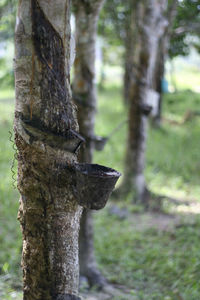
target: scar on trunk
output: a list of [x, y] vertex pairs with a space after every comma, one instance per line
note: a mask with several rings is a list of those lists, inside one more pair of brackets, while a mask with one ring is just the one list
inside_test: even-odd
[[64, 80], [64, 73], [65, 75], [64, 66], [64, 48], [62, 40], [58, 32], [57, 32], [49, 21], [40, 7], [37, 0], [32, 0], [32, 29], [34, 45], [37, 56], [47, 69], [48, 70], [52, 70], [57, 79], [63, 86]]
[[[66, 85], [65, 78], [66, 80], [65, 67], [65, 51], [62, 39], [58, 32], [57, 32], [43, 12], [37, 0], [31, 0], [32, 5], [31, 9], [32, 15], [32, 32], [35, 55], [41, 65], [42, 70], [41, 74], [40, 89], [40, 95], [42, 103], [40, 114], [48, 127], [53, 130], [60, 132], [69, 127], [67, 102], [68, 96], [66, 89]], [[33, 103], [30, 107], [30, 117], [34, 119]], [[50, 116], [48, 110], [52, 112]]]

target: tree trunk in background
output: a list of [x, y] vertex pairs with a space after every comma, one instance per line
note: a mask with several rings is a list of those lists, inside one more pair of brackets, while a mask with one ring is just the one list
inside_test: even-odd
[[69, 76], [70, 14], [70, 0], [56, 0], [52, 1], [40, 0], [20, 0], [19, 4], [16, 28], [15, 43], [15, 73], [16, 95], [15, 120], [14, 126], [15, 134], [15, 140], [18, 150], [18, 187], [21, 195], [20, 200], [19, 217], [23, 235], [23, 256], [22, 261], [24, 288], [24, 300], [57, 300], [78, 299], [78, 280], [79, 276], [78, 255], [78, 239], [79, 223], [82, 210], [73, 195], [74, 182], [69, 168], [77, 159], [75, 152], [81, 137], [76, 133], [78, 127], [73, 105], [71, 101]]
[[[100, 10], [103, 4], [104, 0], [95, 0], [88, 2], [84, 2], [80, 0], [76, 0], [74, 3], [74, 8], [76, 20], [76, 57], [74, 67], [73, 97], [78, 107], [78, 118], [80, 129], [80, 133], [85, 137], [86, 142], [82, 150], [81, 150], [79, 158], [81, 162], [91, 163], [94, 147], [94, 143], [92, 139], [94, 136], [95, 114], [96, 110], [96, 95], [95, 72], [95, 55], [97, 24]], [[97, 268], [96, 262], [94, 257], [92, 212], [85, 209], [82, 216], [79, 241], [80, 273], [81, 276], [87, 277], [90, 286], [97, 286], [100, 288], [105, 285], [105, 280]]]
[[173, 23], [176, 15], [177, 4], [177, 0], [171, 0], [173, 1], [168, 1], [168, 5], [166, 13], [166, 16], [168, 23], [163, 34], [160, 38], [159, 43], [159, 49], [158, 53], [156, 66], [155, 71], [155, 81], [154, 86], [155, 90], [159, 93], [159, 97], [158, 110], [157, 114], [153, 119], [153, 123], [154, 125], [159, 127], [161, 124], [162, 104], [163, 97], [162, 92], [162, 81], [164, 77], [165, 69], [165, 63], [167, 58], [169, 47], [169, 43], [173, 27]]
[[[127, 4], [128, 6], [129, 4], [129, 12], [125, 21], [125, 28], [126, 28], [125, 32], [126, 34], [124, 42], [125, 47], [124, 62], [124, 69], [123, 88], [123, 96], [125, 105], [128, 105], [131, 80], [132, 76], [133, 65], [134, 57], [133, 59], [134, 54], [134, 50], [136, 51], [134, 43], [134, 39], [135, 35], [134, 32], [136, 29], [134, 26], [133, 8], [132, 10], [131, 7], [133, 5], [129, 0]], [[135, 3], [134, 6], [135, 8]]]
[[152, 119], [153, 123], [156, 127], [160, 127], [161, 121], [162, 102], [163, 97], [162, 92], [162, 81], [164, 77], [165, 65], [165, 39], [164, 35], [160, 38], [159, 45], [159, 51], [158, 51], [156, 67], [155, 72], [155, 78], [154, 76], [155, 83], [154, 87], [156, 92], [159, 94], [158, 104], [158, 108], [156, 116]]
[[148, 115], [150, 111], [150, 107], [147, 103], [148, 98], [151, 97], [158, 47], [159, 38], [163, 33], [166, 25], [166, 21], [163, 15], [165, 8], [166, 0], [157, 0], [139, 1], [131, 0], [131, 28], [133, 36], [130, 43], [133, 43], [134, 52], [132, 58], [132, 62], [130, 87], [128, 95], [129, 111], [129, 119], [128, 132], [127, 147], [123, 182], [120, 190], [123, 195], [134, 194], [134, 200], [142, 203], [146, 203], [148, 199], [148, 192], [146, 186], [144, 175], [145, 159], [145, 152], [147, 132], [147, 127]]

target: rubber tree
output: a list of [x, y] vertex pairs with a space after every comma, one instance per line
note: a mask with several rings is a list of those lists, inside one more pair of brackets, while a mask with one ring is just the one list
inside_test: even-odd
[[131, 22], [129, 28], [131, 30], [132, 36], [130, 40], [131, 45], [129, 46], [134, 50], [130, 58], [130, 64], [129, 73], [130, 79], [128, 95], [128, 101], [129, 105], [128, 112], [128, 133], [125, 160], [124, 175], [123, 181], [119, 191], [122, 196], [132, 194], [135, 201], [142, 203], [148, 202], [149, 194], [147, 189], [144, 175], [145, 161], [145, 153], [147, 134], [147, 128], [148, 116], [152, 108], [148, 100], [155, 96], [152, 92], [153, 84], [159, 40], [165, 29], [167, 22], [164, 16], [164, 12], [166, 7], [166, 0], [141, 0], [143, 1], [130, 0], [131, 18]]
[[125, 105], [127, 105], [129, 100], [129, 95], [130, 85], [132, 74], [133, 65], [132, 67], [134, 51], [134, 42], [133, 40], [135, 36], [133, 33], [135, 29], [134, 24], [133, 9], [131, 9], [132, 4], [131, 1], [127, 1], [127, 5], [129, 8], [126, 12], [126, 16], [124, 24], [125, 28], [124, 32], [124, 42], [123, 40], [125, 50], [124, 57], [124, 67], [123, 88], [123, 96]]
[[[94, 133], [95, 117], [97, 97], [95, 79], [95, 51], [96, 47], [97, 25], [100, 11], [103, 4], [104, 0], [95, 0], [87, 1], [75, 0], [73, 3], [76, 22], [76, 57], [74, 65], [73, 97], [78, 107], [78, 119], [80, 128], [80, 132], [86, 140], [84, 147], [80, 150], [79, 161], [84, 162], [91, 163], [94, 149]], [[87, 278], [90, 286], [96, 286], [100, 288], [104, 286], [106, 282], [104, 278], [98, 270], [94, 254], [93, 237], [93, 226], [92, 213], [90, 210], [84, 209], [81, 220], [81, 224], [79, 242], [80, 249], [79, 253], [80, 265], [80, 275]]]
[[178, 1], [176, 0], [170, 0], [172, 1], [168, 1], [168, 3], [165, 14], [168, 24], [159, 40], [159, 49], [157, 57], [156, 64], [154, 82], [154, 89], [158, 92], [159, 96], [158, 108], [156, 116], [153, 119], [153, 124], [157, 126], [160, 126], [161, 122], [162, 106], [163, 95], [162, 94], [162, 81], [164, 77], [165, 69], [165, 63], [167, 59], [169, 50], [169, 45], [173, 27], [174, 21], [174, 20], [176, 16]]
[[52, 1], [40, 0], [21, 0], [19, 3], [15, 36], [15, 75], [16, 95], [15, 118], [14, 127], [16, 144], [18, 151], [18, 188], [20, 192], [20, 205], [18, 218], [21, 224], [23, 239], [23, 253], [22, 257], [23, 279], [24, 286], [23, 291], [25, 300], [56, 300], [79, 299], [78, 294], [79, 271], [78, 256], [78, 241], [79, 223], [82, 209], [78, 204], [73, 191], [74, 183], [71, 173], [71, 168], [77, 159], [76, 151], [82, 139], [77, 132], [78, 126], [74, 107], [71, 101], [69, 68], [70, 52], [70, 0], [56, 0]]

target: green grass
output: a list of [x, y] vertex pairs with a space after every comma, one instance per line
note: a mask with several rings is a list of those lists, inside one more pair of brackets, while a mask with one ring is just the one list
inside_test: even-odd
[[188, 110], [194, 111], [198, 111], [198, 107], [200, 102], [200, 94], [189, 92], [183, 92], [178, 94], [170, 94], [165, 96], [164, 103], [164, 117], [168, 120], [176, 121], [180, 122], [180, 125], [176, 125], [165, 122], [164, 123], [161, 130], [154, 130], [150, 129], [149, 133], [147, 151], [147, 165], [146, 174], [150, 187], [156, 192], [165, 193], [173, 197], [186, 197], [195, 199], [199, 199], [200, 191], [199, 183], [200, 179], [200, 175], [199, 171], [200, 165], [200, 156], [199, 152], [200, 142], [199, 136], [200, 124], [200, 118], [195, 116], [192, 120], [181, 125], [181, 122], [184, 118], [185, 114]]
[[[183, 220], [186, 224], [177, 228], [173, 226], [172, 230], [166, 231], [153, 228], [137, 230], [134, 221], [135, 213], [125, 220], [120, 220], [116, 217], [110, 216], [107, 208], [95, 214], [95, 244], [97, 260], [102, 271], [111, 282], [122, 284], [127, 286], [132, 290], [131, 294], [139, 300], [200, 300], [200, 288], [199, 284], [200, 272], [200, 236], [199, 232], [200, 222], [200, 216], [191, 213], [183, 214], [174, 209], [172, 218], [183, 215], [183, 219], [192, 220], [188, 226], [187, 221]], [[145, 175], [150, 189], [156, 193], [164, 194], [172, 197], [199, 201], [200, 189], [200, 153], [200, 141], [199, 137], [200, 129], [200, 117], [195, 117], [189, 122], [181, 123], [187, 110], [199, 110], [200, 94], [185, 91], [175, 94], [169, 94], [164, 96], [164, 121], [161, 129], [156, 130], [149, 126], [146, 160], [146, 166]], [[9, 130], [12, 131], [14, 104], [10, 99], [13, 93], [4, 91], [3, 97], [0, 93], [0, 220], [1, 224], [0, 229], [0, 299], [7, 300], [14, 299], [21, 300], [22, 296], [18, 289], [20, 285], [19, 273], [20, 268], [21, 238], [19, 224], [17, 220], [18, 200], [19, 194], [13, 189], [11, 167], [14, 152], [12, 148], [12, 144], [9, 140]], [[119, 123], [127, 118], [126, 113], [121, 97], [121, 89], [117, 86], [107, 85], [105, 90], [100, 92], [96, 131], [98, 135], [108, 136]], [[108, 142], [103, 152], [95, 152], [94, 162], [115, 168], [123, 173], [123, 163], [125, 151], [126, 135], [126, 124], [114, 134]], [[125, 199], [118, 205], [128, 207], [129, 212], [140, 209], [133, 207], [129, 199]], [[132, 299], [132, 295], [127, 295], [127, 299]]]

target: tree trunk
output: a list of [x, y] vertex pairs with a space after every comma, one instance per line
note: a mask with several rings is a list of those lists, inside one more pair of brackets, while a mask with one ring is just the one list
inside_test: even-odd
[[[100, 10], [103, 4], [104, 0], [95, 0], [88, 2], [78, 0], [74, 2], [74, 8], [76, 20], [76, 56], [74, 68], [73, 97], [78, 107], [78, 117], [80, 129], [80, 133], [85, 137], [86, 141], [85, 145], [81, 150], [79, 158], [81, 162], [91, 163], [94, 149], [94, 130], [96, 106], [96, 100], [95, 67], [95, 55], [97, 24]], [[97, 266], [94, 255], [93, 236], [93, 227], [92, 212], [85, 209], [82, 215], [79, 241], [80, 269], [80, 275], [86, 277], [87, 277], [90, 286], [96, 286], [100, 288], [105, 285], [105, 280], [97, 268]]]
[[134, 52], [132, 58], [131, 78], [128, 96], [129, 110], [129, 119], [128, 132], [127, 147], [123, 182], [120, 190], [123, 195], [134, 194], [134, 200], [142, 203], [146, 203], [148, 199], [148, 192], [146, 186], [144, 175], [145, 161], [145, 152], [147, 132], [147, 126], [148, 116], [151, 110], [151, 107], [147, 101], [151, 96], [157, 55], [159, 38], [163, 34], [166, 23], [163, 13], [166, 1], [160, 0], [136, 1], [132, 0], [131, 24], [132, 23], [131, 29], [133, 37], [131, 41], [133, 44]]
[[177, 4], [177, 0], [171, 0], [173, 1], [168, 1], [168, 5], [166, 13], [166, 16], [168, 23], [163, 34], [160, 38], [159, 43], [159, 48], [156, 65], [155, 72], [155, 83], [154, 87], [156, 91], [157, 91], [159, 95], [159, 99], [157, 115], [153, 118], [153, 123], [154, 125], [159, 127], [161, 125], [162, 105], [163, 98], [162, 91], [162, 81], [164, 77], [165, 69], [165, 64], [167, 57], [169, 49], [169, 43], [173, 27], [174, 20], [176, 15]]
[[81, 137], [76, 132], [78, 128], [74, 108], [71, 102], [69, 68], [70, 22], [70, 0], [56, 0], [52, 1], [40, 0], [20, 0], [19, 4], [16, 28], [15, 43], [15, 73], [16, 95], [15, 120], [14, 126], [15, 134], [15, 140], [18, 150], [18, 187], [21, 195], [20, 200], [19, 217], [23, 235], [23, 255], [22, 262], [24, 286], [24, 300], [57, 300], [78, 299], [78, 279], [79, 275], [78, 254], [78, 238], [79, 224], [82, 208], [78, 205], [73, 190], [74, 184], [71, 166], [77, 161], [76, 152], [77, 148], [81, 141]]
[[159, 46], [159, 50], [158, 52], [156, 65], [154, 79], [155, 77], [155, 87], [154, 85], [155, 91], [159, 94], [158, 105], [157, 114], [153, 117], [152, 121], [154, 126], [159, 127], [160, 127], [161, 123], [162, 102], [163, 98], [162, 91], [162, 81], [164, 77], [165, 67], [165, 50], [166, 52], [165, 45], [165, 39], [163, 35], [160, 39]]
[[134, 22], [134, 15], [133, 17], [134, 12], [131, 8], [132, 4], [129, 0], [127, 4], [128, 6], [129, 4], [129, 13], [127, 13], [127, 16], [125, 20], [125, 38], [124, 43], [125, 47], [124, 62], [124, 67], [123, 88], [123, 97], [125, 105], [128, 105], [130, 88], [132, 75], [134, 56], [134, 51], [138, 51], [137, 50], [134, 46], [135, 30], [136, 30]]

